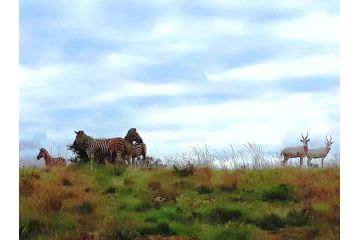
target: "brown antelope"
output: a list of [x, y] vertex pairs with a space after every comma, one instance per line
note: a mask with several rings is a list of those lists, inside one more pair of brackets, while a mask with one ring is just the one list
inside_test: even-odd
[[331, 136], [329, 141], [326, 135], [326, 145], [324, 148], [314, 149], [308, 149], [307, 156], [307, 164], [310, 165], [311, 165], [311, 160], [317, 158], [321, 158], [321, 164], [323, 168], [323, 166], [324, 160], [327, 155], [331, 149], [331, 145], [333, 144], [332, 139], [332, 137]]
[[303, 136], [303, 133], [302, 135], [302, 139], [300, 140], [303, 144], [303, 146], [294, 147], [290, 147], [284, 148], [281, 152], [281, 156], [282, 154], [284, 158], [282, 162], [282, 165], [286, 165], [287, 162], [289, 158], [295, 158], [299, 157], [300, 159], [300, 165], [301, 167], [303, 163], [303, 159], [306, 155], [308, 150], [308, 142], [311, 140], [306, 138], [308, 138], [308, 131], [306, 137]]
[[55, 158], [50, 156], [49, 152], [45, 149], [43, 148], [39, 148], [40, 151], [37, 156], [37, 160], [41, 160], [39, 159], [44, 158], [45, 162], [45, 166], [48, 168], [54, 165], [66, 165], [66, 161], [63, 157], [59, 157]]

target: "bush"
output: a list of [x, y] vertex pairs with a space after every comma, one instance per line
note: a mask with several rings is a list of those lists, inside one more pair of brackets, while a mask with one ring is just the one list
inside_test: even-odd
[[276, 215], [272, 213], [272, 214], [266, 216], [259, 220], [258, 220], [256, 225], [263, 229], [268, 230], [275, 231], [273, 230], [278, 230], [279, 228], [283, 228], [285, 225], [285, 221]]
[[115, 194], [117, 190], [116, 189], [115, 187], [108, 187], [110, 188], [106, 189], [104, 193], [107, 194]]
[[170, 227], [167, 223], [162, 222], [152, 227], [146, 227], [140, 230], [140, 233], [143, 235], [160, 235], [165, 236], [174, 235], [176, 234]]
[[173, 165], [173, 167], [175, 171], [175, 173], [181, 177], [186, 177], [192, 175], [193, 175], [194, 171], [194, 165], [190, 164], [192, 163], [186, 163], [188, 164], [184, 167], [179, 167], [175, 165]]
[[197, 187], [197, 192], [200, 194], [208, 194], [213, 192], [213, 188], [210, 186], [205, 185], [201, 185]]
[[79, 211], [84, 214], [89, 214], [93, 212], [93, 205], [89, 202], [86, 201], [82, 203], [79, 207]]
[[211, 222], [216, 223], [225, 223], [229, 221], [245, 220], [242, 212], [238, 209], [234, 209], [218, 207], [214, 209], [209, 213], [209, 218]]
[[270, 189], [266, 191], [264, 191], [262, 198], [265, 201], [273, 201], [277, 200], [282, 201], [294, 201], [295, 199], [293, 187], [289, 185], [285, 184], [281, 184], [276, 186], [275, 186]]
[[287, 216], [285, 220], [287, 225], [294, 226], [303, 226], [307, 224], [309, 220], [308, 214], [307, 213], [309, 212], [302, 210], [304, 211], [296, 212], [294, 208], [292, 211], [288, 212]]
[[20, 225], [19, 232], [20, 239], [30, 239], [34, 236], [40, 233], [44, 233], [46, 229], [46, 225], [42, 222], [33, 218], [26, 223]]

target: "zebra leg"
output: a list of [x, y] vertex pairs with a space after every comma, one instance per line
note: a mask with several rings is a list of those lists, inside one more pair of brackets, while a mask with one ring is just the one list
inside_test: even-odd
[[95, 154], [91, 154], [90, 157], [90, 168], [92, 171], [93, 167], [94, 155]]

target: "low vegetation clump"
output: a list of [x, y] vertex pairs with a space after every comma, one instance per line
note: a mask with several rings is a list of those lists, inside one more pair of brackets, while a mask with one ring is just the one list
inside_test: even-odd
[[125, 168], [111, 165], [91, 165], [84, 163], [76, 163], [66, 167], [55, 167], [48, 170], [41, 168], [21, 168], [19, 185], [20, 195], [20, 218], [19, 233], [20, 239], [160, 239], [172, 239], [259, 239], [263, 240], [278, 239], [339, 239], [340, 214], [339, 207], [340, 180], [338, 167], [319, 169], [299, 168], [227, 170], [211, 169], [207, 167], [199, 167], [157, 168], [145, 169], [129, 167]]
[[282, 201], [291, 201], [295, 200], [294, 191], [293, 187], [287, 184], [280, 184], [271, 188], [263, 193], [263, 200], [266, 201], [277, 201], [275, 200]]

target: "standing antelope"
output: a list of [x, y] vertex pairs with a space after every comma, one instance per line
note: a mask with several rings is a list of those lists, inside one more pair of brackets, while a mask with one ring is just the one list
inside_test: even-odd
[[323, 166], [324, 160], [327, 155], [331, 149], [331, 145], [333, 144], [332, 139], [332, 137], [331, 136], [329, 141], [326, 135], [326, 145], [324, 148], [314, 149], [308, 149], [307, 156], [307, 164], [310, 165], [311, 165], [311, 160], [314, 158], [321, 158], [321, 164], [323, 168]]
[[44, 148], [40, 148], [39, 150], [40, 150], [37, 156], [37, 160], [41, 160], [39, 159], [44, 158], [45, 162], [45, 166], [48, 168], [54, 165], [66, 165], [66, 161], [63, 157], [59, 157], [55, 158], [50, 156], [49, 152]]
[[311, 139], [307, 139], [308, 135], [308, 131], [306, 137], [303, 136], [303, 133], [302, 135], [302, 139], [300, 140], [303, 144], [303, 146], [294, 147], [290, 147], [284, 148], [281, 152], [281, 156], [282, 154], [284, 158], [282, 162], [282, 165], [285, 165], [287, 162], [289, 158], [295, 158], [299, 157], [300, 159], [300, 165], [301, 167], [303, 163], [303, 159], [306, 155], [308, 150], [308, 143], [310, 140]]

